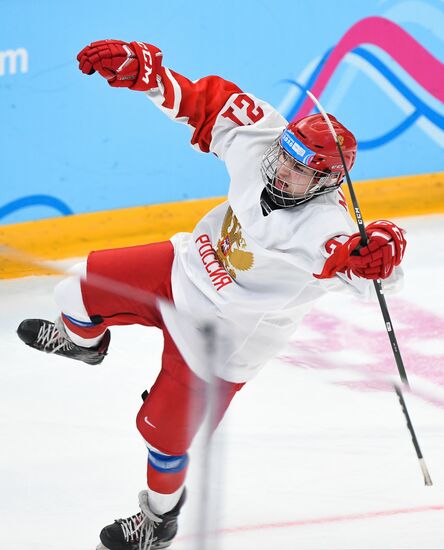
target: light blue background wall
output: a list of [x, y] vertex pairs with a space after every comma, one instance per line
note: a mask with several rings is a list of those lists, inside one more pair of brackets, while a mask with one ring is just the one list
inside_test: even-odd
[[[370, 16], [383, 16], [399, 26], [436, 58], [443, 60], [444, 3], [440, 0], [406, 1], [349, 0], [287, 1], [269, 0], [212, 2], [207, 0], [158, 2], [135, 0], [125, 2], [114, 0], [0, 0], [0, 225], [59, 215], [221, 195], [227, 192], [227, 176], [222, 163], [212, 156], [198, 153], [189, 146], [189, 129], [168, 120], [141, 93], [110, 88], [102, 78], [85, 76], [77, 69], [76, 54], [86, 43], [103, 38], [146, 41], [157, 45], [164, 51], [164, 64], [193, 79], [210, 74], [221, 75], [279, 108], [287, 117], [300, 103], [300, 94], [289, 81], [306, 84], [323, 55], [338, 43], [354, 24]], [[432, 93], [419, 84], [414, 63], [410, 74], [385, 50], [366, 43], [347, 55], [336, 68], [320, 98], [327, 108], [354, 131], [362, 147], [352, 176], [357, 180], [444, 170], [444, 116], [442, 103], [436, 97], [443, 92], [444, 74], [437, 74], [434, 82], [441, 82]], [[18, 56], [16, 72], [4, 52], [25, 48], [27, 58]]]

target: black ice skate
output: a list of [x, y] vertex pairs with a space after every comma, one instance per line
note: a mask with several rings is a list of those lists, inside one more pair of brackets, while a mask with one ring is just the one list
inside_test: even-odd
[[54, 323], [46, 320], [36, 319], [26, 319], [20, 323], [17, 333], [21, 340], [31, 347], [44, 352], [57, 354], [66, 357], [82, 361], [89, 364], [94, 365], [100, 364], [103, 360], [107, 352], [110, 340], [110, 333], [107, 329], [99, 344], [95, 347], [89, 348], [78, 346], [72, 342], [65, 330], [61, 321]]
[[176, 506], [170, 511], [162, 515], [156, 515], [150, 510], [148, 500], [148, 491], [143, 491], [139, 493], [139, 503], [141, 512], [126, 519], [121, 519], [117, 520], [112, 524], [107, 526], [101, 531], [100, 536], [101, 543], [96, 550], [158, 550], [166, 548], [170, 545], [177, 532], [178, 524], [177, 519], [181, 508], [185, 501], [186, 495], [184, 490]]

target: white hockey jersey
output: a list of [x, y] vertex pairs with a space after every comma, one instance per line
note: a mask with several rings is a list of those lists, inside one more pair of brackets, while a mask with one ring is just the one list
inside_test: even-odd
[[[274, 108], [252, 95], [244, 93], [235, 85], [219, 77], [211, 76], [192, 82], [181, 75], [162, 67], [157, 77], [158, 87], [147, 92], [147, 96], [172, 119], [189, 125], [193, 132], [191, 143], [202, 152], [213, 152], [225, 163], [231, 179], [227, 201], [212, 210], [199, 222], [192, 233], [179, 233], [172, 238], [175, 254], [172, 272], [172, 290], [176, 308], [198, 317], [218, 319], [228, 337], [219, 350], [217, 375], [229, 381], [240, 382], [250, 380], [262, 366], [285, 346], [300, 320], [319, 297], [332, 288], [347, 287], [362, 295], [372, 292], [372, 282], [345, 272], [328, 280], [318, 280], [312, 274], [321, 272], [327, 256], [324, 245], [333, 236], [355, 233], [357, 229], [347, 210], [345, 199], [340, 190], [320, 196], [300, 206], [275, 210], [266, 216], [262, 212], [260, 198], [264, 188], [260, 168], [264, 152], [282, 132], [288, 123]], [[178, 327], [167, 325], [187, 361], [188, 337]], [[208, 379], [208, 361], [188, 361], [199, 376]]]

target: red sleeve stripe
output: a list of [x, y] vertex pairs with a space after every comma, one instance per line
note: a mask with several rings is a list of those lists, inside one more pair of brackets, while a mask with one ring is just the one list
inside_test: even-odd
[[182, 95], [180, 87], [168, 68], [162, 68], [162, 81], [164, 85], [164, 101], [162, 105], [163, 107], [171, 110], [172, 112], [170, 116], [176, 118], [178, 113]]
[[212, 138], [212, 131], [217, 117], [230, 96], [241, 91], [236, 85], [217, 76], [209, 76], [192, 82], [179, 74], [172, 72], [182, 90], [182, 98], [178, 115], [180, 117], [187, 117], [191, 126], [195, 129], [191, 141], [192, 145], [198, 145], [201, 151], [205, 152], [209, 151]]

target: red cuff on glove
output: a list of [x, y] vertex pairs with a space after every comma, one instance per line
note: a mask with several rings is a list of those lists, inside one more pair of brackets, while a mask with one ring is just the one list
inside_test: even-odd
[[140, 42], [131, 42], [130, 44], [136, 54], [139, 64], [139, 70], [136, 81], [130, 88], [137, 91], [145, 91], [157, 87], [157, 78], [162, 62], [162, 53], [160, 49], [152, 45]]
[[321, 274], [312, 274], [317, 278], [329, 278], [348, 269], [356, 275], [368, 279], [385, 279], [391, 275], [395, 266], [400, 264], [404, 255], [406, 244], [403, 230], [388, 220], [379, 220], [368, 225], [366, 231], [368, 242], [366, 246], [359, 248], [361, 240], [360, 234], [356, 233], [348, 237], [342, 236], [330, 239], [325, 246], [330, 255], [326, 261]]

